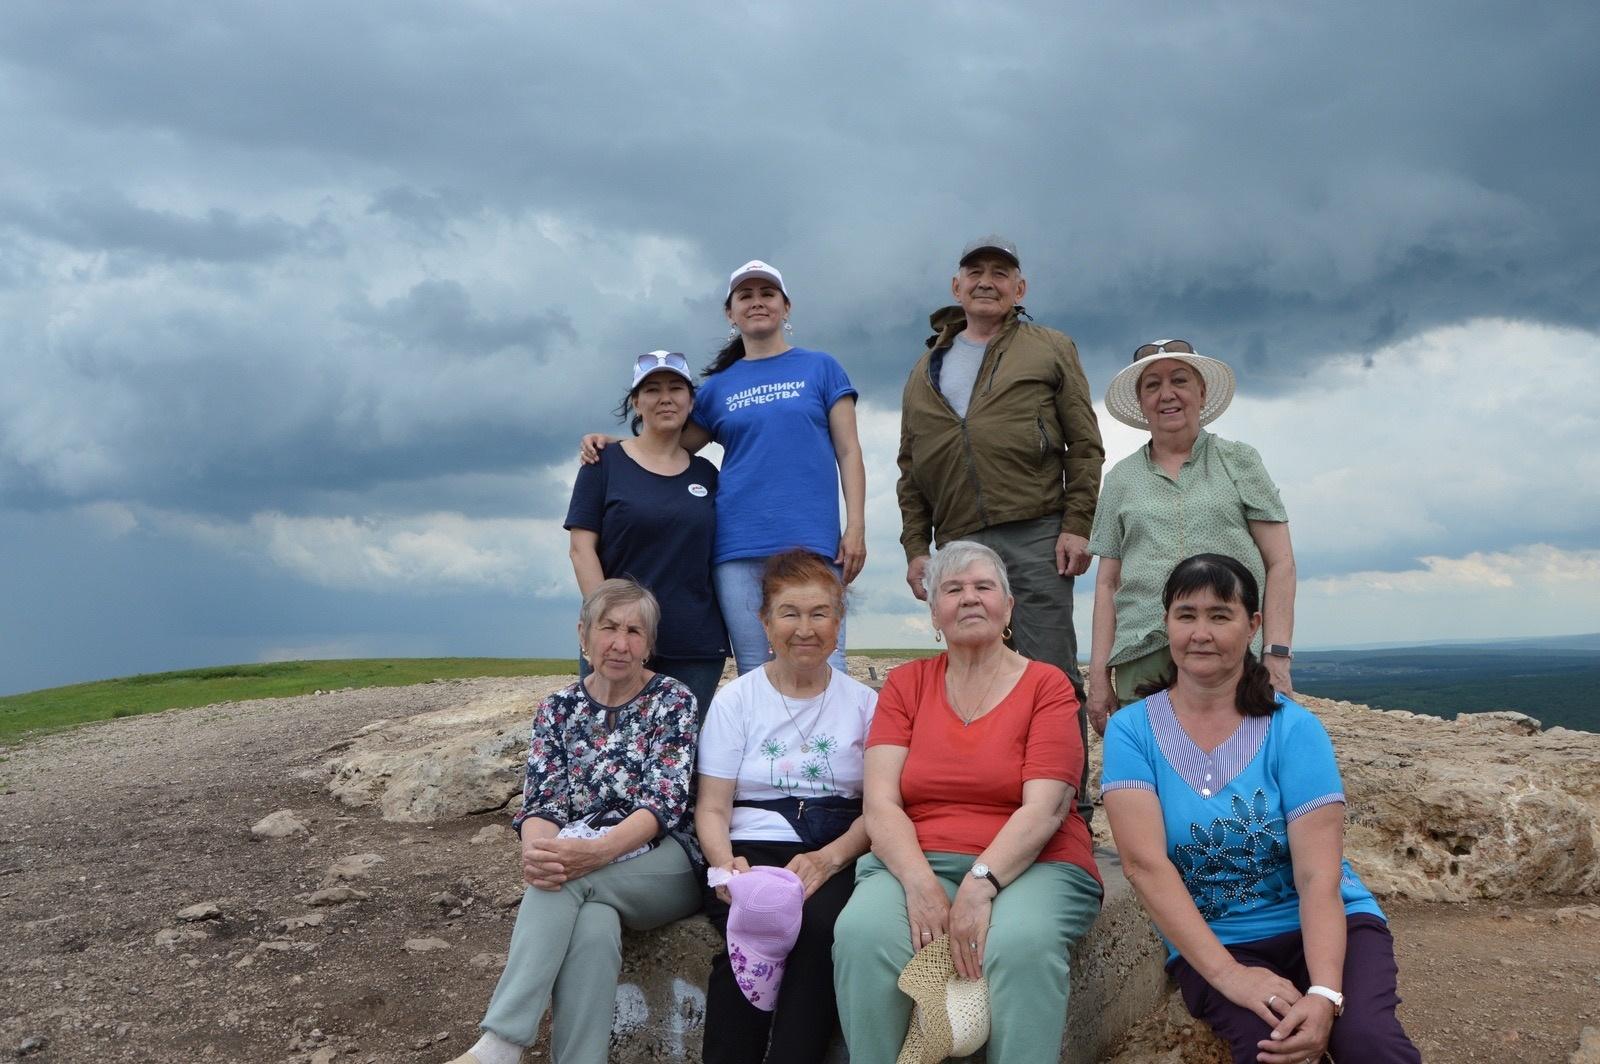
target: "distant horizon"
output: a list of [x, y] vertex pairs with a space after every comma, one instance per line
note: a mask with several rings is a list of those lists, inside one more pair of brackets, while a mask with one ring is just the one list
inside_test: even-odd
[[[1324, 646], [1298, 646], [1294, 652], [1307, 654], [1375, 650], [1396, 650], [1472, 646], [1502, 646], [1532, 643], [1559, 643], [1571, 641], [1593, 641], [1594, 647], [1581, 646], [1568, 648], [1580, 652], [1591, 649], [1600, 655], [1600, 631], [1546, 636], [1511, 636], [1488, 639], [1450, 639], [1419, 642], [1394, 642]], [[311, 657], [307, 658], [277, 658], [254, 661], [217, 661], [198, 664], [146, 669], [134, 672], [92, 677], [39, 687], [0, 691], [0, 697], [108, 681], [131, 679], [141, 676], [239, 666], [285, 663], [296, 661], [328, 661], [359, 660], [355, 657]], [[499, 660], [551, 660], [576, 659], [575, 650], [564, 653], [536, 653], [513, 655], [467, 654], [363, 655], [358, 658], [403, 661], [436, 659]], [[937, 653], [942, 647], [929, 646], [876, 646], [848, 649], [846, 653]], [[1080, 657], [1080, 664], [1087, 664], [1087, 657]]]

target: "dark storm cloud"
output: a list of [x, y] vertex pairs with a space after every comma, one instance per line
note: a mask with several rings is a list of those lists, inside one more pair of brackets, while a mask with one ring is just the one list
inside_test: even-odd
[[245, 218], [230, 210], [211, 208], [197, 216], [141, 207], [116, 191], [105, 191], [60, 197], [47, 208], [16, 203], [0, 204], [0, 224], [9, 224], [26, 234], [67, 244], [77, 250], [134, 252], [169, 260], [226, 263], [266, 259], [291, 252], [334, 253], [339, 250], [337, 237], [326, 224], [294, 225], [276, 217]]
[[[1311, 395], [1330, 355], [1366, 356], [1441, 325], [1492, 316], [1593, 328], [1600, 322], [1599, 141], [1591, 131], [1600, 82], [1591, 4], [1442, 3], [1295, 6], [982, 4], [450, 4], [22, 3], [8, 4], [0, 41], [0, 123], [8, 141], [0, 203], [0, 504], [34, 513], [108, 498], [234, 521], [264, 510], [337, 515], [458, 510], [471, 516], [559, 515], [562, 499], [546, 468], [569, 469], [578, 433], [608, 427], [632, 352], [673, 346], [701, 365], [723, 333], [722, 279], [750, 256], [775, 261], [790, 281], [798, 342], [835, 351], [871, 402], [892, 409], [966, 239], [997, 228], [1020, 242], [1034, 318], [1076, 336], [1096, 394], [1140, 340], [1177, 334], [1235, 362], [1246, 395]], [[1429, 550], [1573, 537], [1552, 515], [1458, 533], [1417, 522]], [[118, 555], [137, 568], [141, 540]]]
[[555, 336], [574, 343], [578, 337], [569, 318], [558, 312], [513, 315], [493, 318], [480, 314], [472, 307], [470, 294], [460, 282], [448, 280], [430, 280], [416, 284], [405, 296], [390, 300], [380, 307], [366, 305], [350, 308], [345, 315], [349, 320], [365, 325], [406, 344], [424, 344], [461, 354], [484, 354], [524, 345], [536, 351]]

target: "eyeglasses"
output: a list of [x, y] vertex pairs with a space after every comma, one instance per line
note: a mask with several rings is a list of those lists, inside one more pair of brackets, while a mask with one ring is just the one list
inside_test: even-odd
[[1170, 339], [1142, 345], [1136, 349], [1132, 362], [1161, 353], [1172, 353], [1195, 354], [1195, 350], [1190, 342], [1182, 339]]
[[636, 361], [636, 371], [642, 371], [669, 368], [688, 373], [689, 369], [686, 356], [680, 352], [654, 351], [639, 356]]

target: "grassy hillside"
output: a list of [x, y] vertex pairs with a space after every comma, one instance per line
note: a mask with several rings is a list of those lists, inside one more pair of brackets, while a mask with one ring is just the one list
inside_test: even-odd
[[323, 690], [357, 687], [401, 686], [441, 679], [494, 676], [552, 675], [574, 671], [574, 659], [433, 658], [429, 659], [362, 659], [301, 661], [228, 666], [159, 673], [80, 684], [0, 697], [0, 742], [12, 741], [25, 735], [95, 721], [220, 702], [301, 695]]

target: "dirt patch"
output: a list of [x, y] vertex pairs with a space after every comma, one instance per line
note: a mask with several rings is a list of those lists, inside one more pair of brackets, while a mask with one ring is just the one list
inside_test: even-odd
[[[386, 823], [372, 810], [351, 811], [328, 798], [322, 766], [331, 750], [366, 725], [507, 692], [532, 699], [567, 680], [554, 678], [446, 682], [220, 706], [107, 722], [3, 751], [0, 767], [0, 924], [7, 934], [0, 977], [0, 1056], [28, 1048], [26, 1060], [42, 1062], [438, 1062], [470, 1046], [509, 938], [519, 877], [512, 845], [472, 843], [481, 827], [505, 822], [501, 812], [432, 825]], [[1586, 899], [1518, 906], [1390, 904], [1402, 968], [1403, 1017], [1431, 1061], [1566, 1061], [1585, 1026], [1600, 1025], [1600, 922], [1583, 914]], [[333, 862], [368, 852], [384, 858], [345, 884], [365, 897], [322, 907], [298, 900], [322, 889]], [[309, 830], [275, 839], [258, 839], [249, 828], [271, 812], [293, 808]], [[221, 916], [179, 921], [178, 911], [208, 901]], [[407, 941], [438, 939], [449, 948], [407, 949]]]

